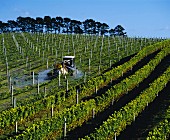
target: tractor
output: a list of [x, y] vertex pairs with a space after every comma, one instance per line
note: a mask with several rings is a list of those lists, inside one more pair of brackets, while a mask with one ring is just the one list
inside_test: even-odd
[[60, 63], [54, 64], [53, 67], [54, 65], [53, 71], [48, 73], [47, 75], [50, 76], [55, 76], [55, 77], [59, 75], [69, 75], [67, 74], [73, 75], [75, 74], [77, 69], [75, 67], [75, 63], [74, 65], [75, 61], [75, 56], [64, 56], [63, 59], [64, 60]]

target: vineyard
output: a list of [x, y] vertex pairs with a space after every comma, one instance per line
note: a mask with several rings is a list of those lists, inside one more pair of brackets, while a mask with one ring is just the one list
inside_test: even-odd
[[[70, 34], [32, 33], [4, 33], [0, 35], [0, 131], [0, 139], [30, 140], [43, 139], [43, 140], [54, 139], [80, 139], [84, 140], [99, 139], [143, 139], [151, 140], [156, 139], [168, 139], [170, 136], [170, 95], [169, 96], [170, 88], [170, 40], [158, 38], [137, 38], [88, 35]], [[66, 77], [62, 75], [52, 79], [46, 78], [48, 72], [52, 70], [55, 63], [61, 62], [64, 56], [75, 56], [75, 64], [80, 73], [78, 76], [67, 75]]]

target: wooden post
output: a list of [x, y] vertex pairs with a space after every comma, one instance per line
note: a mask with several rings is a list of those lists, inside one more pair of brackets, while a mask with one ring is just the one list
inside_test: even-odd
[[76, 93], [77, 91], [76, 98], [76, 103], [77, 105], [79, 100], [78, 97], [79, 99], [78, 94], [78, 88], [77, 90]]
[[37, 82], [37, 92], [39, 95], [39, 79]]
[[15, 127], [15, 131], [17, 134], [18, 130], [18, 124], [16, 120]]
[[68, 92], [64, 92], [63, 95], [63, 101], [67, 100], [66, 99], [66, 93]]
[[68, 78], [66, 81], [66, 92], [68, 92]]
[[13, 104], [13, 108], [17, 107], [16, 106], [16, 98], [14, 96]]
[[11, 76], [9, 76], [9, 90], [11, 89], [12, 79], [11, 81]]
[[13, 106], [13, 85], [11, 85], [11, 103]]
[[32, 83], [34, 86], [34, 70], [32, 73], [32, 81], [33, 79]]
[[95, 109], [93, 107], [92, 114], [93, 118], [95, 118]]
[[66, 137], [66, 118], [64, 118], [64, 137]]
[[133, 113], [134, 120], [135, 122], [135, 113]]
[[96, 95], [97, 93], [98, 88], [97, 90], [97, 84], [95, 87], [95, 91]]
[[47, 70], [48, 68], [48, 57], [47, 59]]
[[90, 70], [90, 57], [89, 59], [89, 72]]
[[116, 140], [117, 135], [116, 137], [116, 131], [115, 134], [114, 140]]
[[111, 77], [110, 83], [112, 86], [112, 79]]
[[86, 73], [85, 71], [84, 78], [84, 84], [86, 81]]
[[110, 69], [112, 65], [112, 60], [110, 60]]
[[114, 103], [114, 96], [112, 100], [112, 106]]
[[91, 60], [92, 58], [92, 48], [91, 50]]
[[6, 73], [8, 78], [9, 73], [7, 72], [9, 72], [8, 69], [8, 62], [6, 62]]
[[53, 117], [54, 113], [54, 105], [52, 103], [51, 113], [51, 117]]
[[58, 81], [58, 86], [61, 86], [60, 81], [60, 75], [61, 77], [60, 73], [59, 75], [58, 78], [59, 76]]
[[100, 75], [100, 64], [98, 68], [98, 72]]

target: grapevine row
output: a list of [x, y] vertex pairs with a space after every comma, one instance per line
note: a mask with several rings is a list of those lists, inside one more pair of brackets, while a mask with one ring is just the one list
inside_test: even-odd
[[[90, 139], [88, 140], [97, 139], [111, 139], [119, 135], [121, 131], [123, 131], [126, 127], [126, 126], [131, 124], [135, 119], [148, 105], [150, 103], [155, 99], [158, 94], [165, 86], [170, 80], [170, 66], [163, 74], [152, 83], [151, 82], [150, 87], [145, 90], [135, 99], [130, 102], [125, 106], [123, 107], [118, 111], [117, 112], [115, 111], [113, 115], [109, 117], [107, 121], [103, 122], [103, 126], [102, 124], [99, 129], [96, 129], [94, 133], [92, 133], [88, 136], [87, 136], [83, 139]], [[157, 86], [158, 85], [160, 86]]]
[[[61, 132], [59, 133], [63, 132], [63, 126], [65, 122], [65, 120], [68, 124], [72, 124], [80, 125], [87, 119], [91, 116], [91, 113], [94, 106], [95, 108], [95, 102], [94, 100], [90, 100], [86, 102], [81, 102], [81, 103], [71, 107], [72, 108], [66, 109], [65, 109], [61, 112], [58, 113], [50, 119], [45, 120], [37, 122], [38, 123], [34, 124], [30, 127], [26, 129], [23, 133], [18, 135], [14, 137], [8, 138], [9, 139], [14, 139], [18, 140], [27, 139], [40, 139], [45, 136], [52, 131], [57, 130]], [[73, 125], [68, 126], [71, 128], [72, 128], [75, 126]], [[83, 119], [86, 118], [85, 120]]]
[[[152, 72], [150, 71], [153, 71], [156, 65], [158, 65], [161, 60], [167, 55], [168, 55], [168, 53], [170, 49], [170, 48], [167, 47], [165, 48], [152, 60], [143, 68], [139, 70], [133, 75], [128, 79], [123, 80], [121, 83], [114, 86], [113, 89], [112, 89], [104, 94], [103, 95], [103, 96], [96, 99], [94, 100], [96, 100], [96, 104], [95, 111], [96, 113], [102, 111], [104, 107], [105, 108], [107, 107], [108, 103], [110, 103], [110, 96], [106, 96], [111, 93], [112, 93], [112, 97], [111, 99], [119, 99], [121, 95], [122, 96], [126, 93], [126, 89], [132, 87], [133, 84], [133, 88], [135, 86], [145, 78]], [[125, 87], [123, 87], [125, 82], [126, 84], [127, 82], [127, 86]], [[115, 94], [113, 94], [114, 91]], [[140, 74], [143, 73], [142, 75]], [[118, 90], [116, 89], [119, 88]], [[151, 68], [152, 67], [154, 68]]]
[[157, 140], [155, 139], [165, 140], [169, 138], [170, 134], [170, 105], [166, 112], [163, 120], [151, 131], [149, 133], [147, 137], [147, 140]]
[[[113, 92], [118, 94], [114, 94], [115, 96], [120, 97], [121, 94], [122, 96], [122, 92], [125, 88], [128, 88], [132, 86], [131, 82], [132, 83], [134, 84], [132, 85], [137, 85], [139, 82], [143, 80], [141, 77], [145, 78], [149, 74], [160, 61], [160, 60], [164, 58], [164, 56], [165, 56], [169, 53], [165, 53], [170, 49], [167, 47], [163, 49], [155, 58], [156, 59], [151, 60], [143, 69], [141, 69], [134, 74], [135, 76], [131, 76], [133, 77], [129, 78], [129, 80], [126, 79], [120, 83], [119, 87], [122, 87], [118, 89], [123, 89], [123, 90], [119, 90], [115, 91], [114, 89], [115, 92]], [[97, 100], [95, 109], [98, 110], [100, 110], [100, 112], [103, 108], [104, 105], [106, 108], [107, 104], [106, 104], [108, 101], [109, 97], [105, 96], [104, 98], [105, 100], [103, 101], [103, 96], [102, 98], [98, 98]], [[125, 82], [127, 83], [127, 87], [124, 88], [122, 85], [124, 85], [125, 81], [130, 81], [129, 83]], [[100, 103], [100, 105], [97, 103], [102, 102], [104, 102], [103, 103], [102, 107]], [[136, 77], [138, 76], [140, 80], [136, 80], [138, 79]], [[139, 75], [142, 73], [144, 73], [143, 75]], [[108, 92], [111, 93], [111, 92], [114, 93], [111, 91]], [[153, 69], [150, 68], [153, 67]], [[113, 98], [113, 93], [112, 96]], [[155, 66], [153, 66], [154, 64]], [[138, 82], [135, 82], [136, 81]]]
[[[105, 106], [110, 104], [110, 102], [114, 101], [119, 100], [120, 97], [127, 93], [131, 90], [146, 78], [150, 75], [150, 74], [160, 62], [165, 56], [169, 55], [170, 51], [170, 47], [168, 46], [164, 48], [151, 60], [150, 61], [149, 63], [137, 71], [132, 75], [128, 78], [125, 79], [120, 83], [114, 86], [110, 89], [104, 94], [103, 93], [102, 97], [98, 97], [97, 100], [99, 106], [104, 106], [103, 108], [104, 110]], [[100, 109], [101, 111], [101, 108]]]
[[[9, 51], [9, 53], [7, 50], [7, 58], [12, 57], [18, 56], [18, 52], [23, 58], [23, 56], [15, 49], [21, 46], [22, 50], [25, 50], [21, 52], [24, 53], [24, 57], [21, 64], [19, 58], [11, 58], [10, 60], [12, 65], [15, 60], [16, 60], [18, 65], [17, 68], [13, 69], [11, 65], [9, 63], [9, 68], [6, 70], [10, 70], [11, 75], [9, 76], [12, 77], [18, 73], [16, 72], [21, 70], [19, 69], [24, 69], [28, 70], [27, 66], [28, 67], [31, 63], [31, 67], [30, 71], [31, 71], [37, 67], [40, 67], [42, 64], [41, 58], [42, 52], [35, 57], [34, 52], [38, 53], [37, 49], [38, 50], [44, 50], [45, 53], [43, 59], [46, 59], [48, 56], [49, 62], [54, 62], [54, 58], [58, 61], [60, 56], [64, 51], [64, 55], [66, 53], [64, 49], [72, 49], [72, 48], [68, 46], [75, 43], [73, 42], [76, 40], [78, 41], [79, 36], [75, 38], [75, 36], [65, 36], [65, 39], [63, 35], [58, 35], [56, 39], [54, 35], [34, 34], [26, 34], [21, 33], [16, 34], [6, 34], [3, 36], [7, 37], [9, 37], [4, 40], [8, 40], [10, 41], [8, 42], [5, 41], [5, 46]], [[80, 57], [79, 54], [83, 56], [82, 57], [83, 64], [81, 63], [83, 67], [86, 66], [86, 62], [88, 62], [85, 57], [89, 58], [89, 55], [93, 64], [93, 68], [95, 71], [90, 75], [96, 75], [96, 66], [98, 70], [98, 63], [95, 58], [98, 57], [98, 53], [99, 51], [102, 56], [102, 61], [104, 58], [105, 62], [104, 60], [101, 65], [100, 63], [100, 68], [101, 70], [107, 68], [106, 64], [111, 62], [113, 60], [110, 59], [114, 58], [113, 62], [117, 61], [117, 55], [116, 57], [117, 53], [119, 57], [119, 59], [125, 56], [126, 56], [126, 52], [129, 52], [128, 55], [134, 53], [133, 49], [138, 49], [138, 47], [134, 47], [134, 42], [136, 46], [137, 45], [140, 44], [141, 48], [145, 43], [145, 45], [148, 43], [146, 39], [142, 41], [144, 39], [136, 39], [135, 42], [131, 39], [127, 38], [128, 39], [118, 38], [103, 38], [92, 36], [93, 37], [87, 36], [87, 38], [81, 36], [80, 35], [80, 39], [85, 38], [84, 41], [85, 43], [85, 40], [90, 40], [86, 47], [84, 47], [87, 52], [84, 56], [80, 53], [83, 51], [83, 47], [81, 47], [77, 46], [78, 42], [77, 41], [73, 47], [74, 50], [76, 50], [76, 56]], [[1, 92], [2, 99], [6, 98], [10, 96], [10, 93], [5, 91], [3, 93], [1, 90], [2, 94]], [[55, 57], [54, 53], [51, 54], [50, 50], [55, 48], [58, 52]], [[21, 91], [22, 90], [18, 90], [14, 92], [14, 95], [17, 95], [21, 93], [25, 92], [25, 90]], [[10, 43], [9, 42], [13, 42], [13, 40], [11, 41], [12, 37], [13, 36], [14, 36], [16, 41], [17, 41], [17, 47], [15, 45], [15, 43]], [[101, 39], [104, 40], [103, 45], [102, 47], [98, 47]], [[100, 41], [96, 41], [97, 43], [97, 48], [96, 45], [92, 48], [94, 42], [95, 38]], [[90, 56], [89, 54], [91, 54], [92, 50], [94, 50], [92, 54], [94, 54]], [[3, 66], [4, 72], [2, 73], [5, 73], [5, 66]], [[111, 60], [110, 61], [110, 62], [106, 62], [106, 60]], [[124, 41], [130, 41], [126, 43], [128, 44], [122, 42], [126, 42]], [[59, 47], [55, 44], [58, 44], [59, 42]], [[60, 45], [62, 41], [63, 45]], [[11, 52], [10, 52], [11, 49], [13, 51]], [[68, 42], [66, 41], [68, 38]], [[129, 44], [131, 45], [129, 48]], [[71, 54], [72, 56], [72, 52], [70, 52]], [[43, 64], [44, 66], [44, 62], [43, 60]], [[7, 77], [3, 77], [3, 79], [5, 78]], [[6, 86], [7, 82], [6, 84], [3, 86]], [[78, 62], [75, 63], [79, 64]], [[109, 47], [106, 46], [109, 45]], [[155, 40], [158, 41], [160, 40]], [[137, 43], [140, 42], [142, 43]], [[92, 49], [90, 50], [91, 47]], [[29, 90], [28, 88], [27, 91]], [[118, 53], [117, 52], [118, 49]]]
[[[21, 106], [5, 111], [4, 111], [0, 114], [1, 116], [0, 118], [1, 118], [1, 127], [7, 126], [9, 125], [16, 122], [15, 121], [18, 121], [18, 120], [23, 119], [45, 108], [48, 108], [51, 107], [52, 104], [56, 103], [56, 104], [62, 104], [64, 99], [65, 99], [65, 96], [69, 97], [70, 95], [71, 97], [75, 97], [76, 96], [76, 87], [74, 87], [72, 88], [73, 90], [72, 90], [70, 88], [71, 92], [68, 92], [68, 94], [67, 95], [65, 95], [65, 91], [59, 92], [57, 94], [45, 98], [34, 103], [34, 104], [31, 104], [26, 106]], [[116, 74], [118, 75], [117, 77], [121, 76], [123, 70], [126, 70], [125, 67], [120, 67], [120, 66], [116, 68], [116, 71], [113, 72], [112, 74], [111, 72], [109, 73], [110, 75], [106, 75], [102, 80], [101, 76], [100, 77], [97, 77], [91, 80], [92, 80], [87, 82], [87, 84], [86, 87], [88, 87], [88, 85], [90, 86], [91, 85], [93, 84], [93, 88], [95, 88], [96, 87], [96, 83], [95, 84], [92, 82], [97, 81], [97, 82], [102, 82], [100, 84], [106, 82], [105, 80], [107, 77], [108, 76], [110, 79], [111, 75], [112, 75], [112, 77], [116, 77]], [[82, 90], [81, 96], [83, 94], [83, 95], [87, 95], [87, 88], [84, 88], [82, 87], [80, 88]], [[131, 67], [131, 65], [127, 65], [129, 69]], [[92, 89], [92, 87], [89, 87], [90, 89], [88, 89], [90, 91]], [[143, 53], [143, 54], [145, 57], [146, 53]], [[55, 93], [55, 89], [53, 89], [54, 90], [53, 93]], [[114, 72], [117, 72], [117, 73], [114, 73]], [[147, 51], [149, 53], [149, 51]], [[136, 59], [138, 58], [136, 57]], [[134, 62], [132, 64], [134, 64]], [[114, 73], [114, 75], [112, 75]], [[97, 78], [98, 78], [98, 81]]]

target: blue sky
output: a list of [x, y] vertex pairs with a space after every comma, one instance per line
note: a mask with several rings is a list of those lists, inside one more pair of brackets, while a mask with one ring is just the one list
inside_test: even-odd
[[95, 21], [104, 22], [108, 24], [110, 28], [113, 28], [119, 24], [123, 26], [128, 36], [135, 37], [133, 36], [146, 37], [163, 37], [170, 38], [170, 0], [2, 0], [0, 6], [0, 20], [4, 22], [8, 20], [16, 20], [17, 17], [21, 16], [26, 17], [24, 16], [29, 16], [34, 18], [39, 17], [43, 17], [48, 15], [52, 17], [60, 16], [64, 18], [64, 17], [68, 17], [72, 19], [83, 21], [91, 18], [95, 20]]

